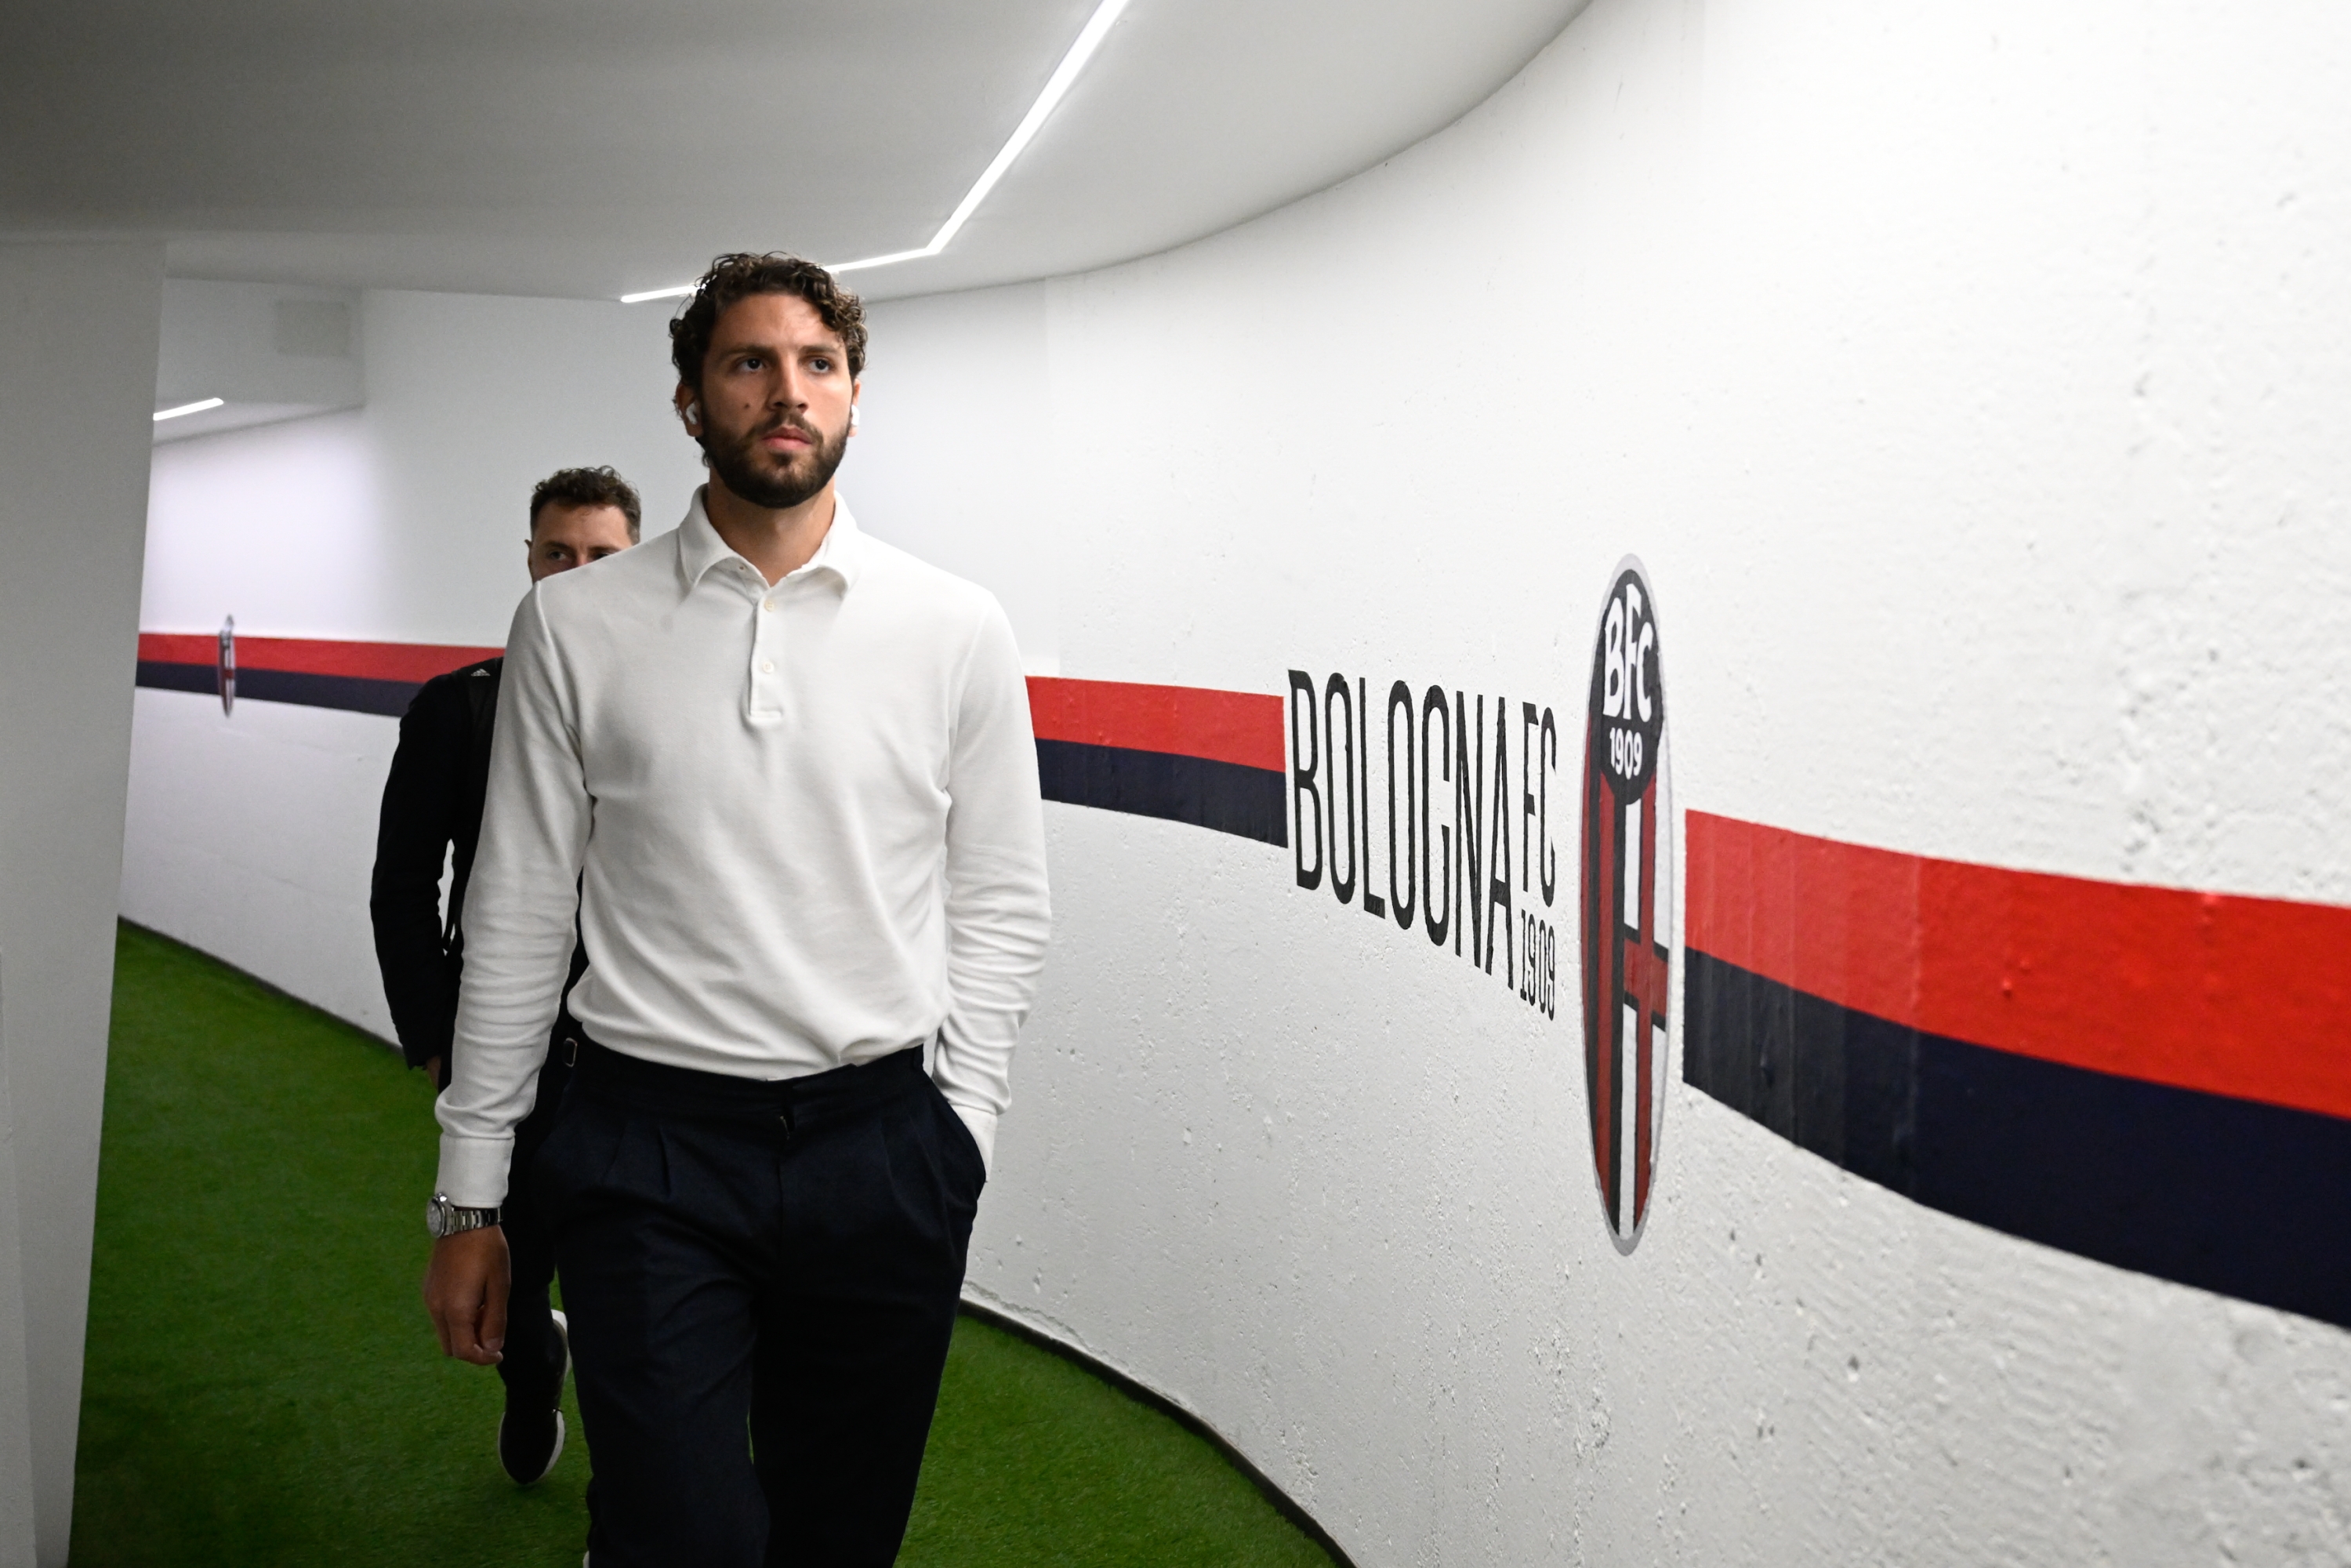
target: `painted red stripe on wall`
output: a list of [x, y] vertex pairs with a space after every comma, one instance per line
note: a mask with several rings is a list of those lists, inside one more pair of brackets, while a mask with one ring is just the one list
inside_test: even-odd
[[[1281, 698], [1273, 695], [1142, 684], [1030, 677], [1028, 684], [1037, 737], [1209, 759], [1279, 772], [1286, 766]], [[421, 684], [440, 674], [502, 653], [500, 648], [238, 636], [235, 652], [240, 668]], [[141, 661], [212, 666], [218, 650], [214, 634], [141, 632], [138, 650]]]
[[1286, 768], [1282, 699], [1279, 696], [1198, 688], [1031, 676], [1028, 683], [1036, 738], [1207, 758], [1279, 772]]
[[2351, 908], [2113, 883], [1953, 862], [1857, 846], [1697, 811], [1687, 812], [1689, 946], [1798, 990], [1907, 1027], [2048, 1061], [2242, 1099], [2351, 1118]]
[[[502, 653], [502, 648], [263, 637], [239, 634], [235, 641], [236, 664], [242, 670], [264, 670], [419, 684], [453, 669]], [[138, 656], [141, 661], [213, 665], [218, 653], [216, 635], [141, 632]]]

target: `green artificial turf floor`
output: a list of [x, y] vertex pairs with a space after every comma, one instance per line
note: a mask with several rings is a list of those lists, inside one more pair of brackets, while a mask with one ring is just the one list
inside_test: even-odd
[[[436, 1142], [426, 1084], [373, 1040], [183, 946], [125, 925], [118, 951], [72, 1546], [77, 1568], [301, 1564], [572, 1567], [582, 1551], [587, 1460], [568, 1393], [571, 1440], [552, 1476], [528, 1490], [507, 1482], [490, 1451], [502, 1397], [496, 1374], [440, 1357], [416, 1295]], [[1323, 1565], [1330, 1561], [1200, 1438], [1064, 1360], [968, 1318], [959, 1323], [902, 1563], [977, 1568], [1071, 1564]]]

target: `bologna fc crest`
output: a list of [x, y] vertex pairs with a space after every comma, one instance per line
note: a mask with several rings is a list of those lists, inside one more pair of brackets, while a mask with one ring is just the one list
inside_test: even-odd
[[1602, 614], [1590, 685], [1583, 783], [1582, 894], [1583, 1034], [1594, 1170], [1604, 1211], [1619, 1252], [1630, 1253], [1642, 1235], [1651, 1200], [1667, 1078], [1670, 998], [1676, 976], [1672, 952], [1673, 817], [1668, 773], [1666, 701], [1654, 600], [1642, 564], [1630, 556], [1618, 565]]
[[235, 629], [234, 616], [225, 619], [218, 635], [216, 664], [216, 686], [225, 716], [232, 713], [235, 696], [236, 673]]

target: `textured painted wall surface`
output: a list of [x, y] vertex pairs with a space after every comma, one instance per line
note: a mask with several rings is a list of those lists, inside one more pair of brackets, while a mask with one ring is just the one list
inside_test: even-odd
[[123, 915], [217, 956], [389, 1040], [393, 1031], [376, 967], [367, 906], [378, 807], [398, 732], [392, 718], [243, 700], [228, 716], [212, 696], [142, 689], [137, 695], [123, 884]]
[[[1674, 699], [1676, 792], [1685, 805], [1871, 845], [2019, 868], [2342, 904], [2351, 901], [2346, 492], [2351, 337], [2331, 298], [2351, 264], [2350, 153], [2335, 135], [2351, 33], [2317, 7], [2220, 21], [2181, 8], [1672, 7], [1602, 1], [1510, 89], [1445, 134], [1348, 186], [1171, 256], [1052, 285], [1048, 325], [1065, 674], [1278, 692], [1290, 666], [1578, 706], [1610, 565], [1637, 550], [1656, 583]], [[1608, 1246], [1591, 1189], [1577, 1040], [1486, 977], [1293, 882], [1283, 851], [1055, 807], [1057, 948], [983, 1227], [975, 1285], [1194, 1402], [1370, 1563], [2335, 1562], [2351, 1555], [2351, 1345], [2341, 1331], [2012, 1240], [1859, 1182], [1685, 1088], [1667, 1108], [1658, 1214], [1630, 1260]]]
[[[1637, 551], [1656, 589], [1673, 705], [1673, 794], [1683, 808], [1904, 853], [2112, 881], [2351, 905], [2351, 19], [2314, 4], [2228, 16], [2184, 5], [1876, 7], [1824, 0], [1732, 6], [1600, 0], [1512, 85], [1452, 129], [1346, 185], [1167, 256], [1040, 286], [882, 307], [851, 494], [875, 530], [991, 585], [1009, 605], [1036, 670], [1278, 695], [1291, 668], [1581, 710], [1600, 597], [1620, 556]], [[1674, 1080], [1655, 1214], [1629, 1259], [1611, 1246], [1593, 1195], [1579, 1035], [1490, 974], [1295, 879], [1292, 850], [1186, 824], [1050, 805], [1057, 940], [974, 1248], [973, 1290], [1184, 1400], [1242, 1448], [1366, 1563], [2351, 1562], [2351, 1341], [2341, 1330], [2013, 1239], [1851, 1176]], [[309, 748], [321, 788], [350, 789], [385, 720], [292, 713], [246, 743]], [[353, 610], [284, 632], [468, 642], [497, 629]], [[145, 693], [139, 741], [159, 788], [200, 737], [147, 716], [202, 697]]]

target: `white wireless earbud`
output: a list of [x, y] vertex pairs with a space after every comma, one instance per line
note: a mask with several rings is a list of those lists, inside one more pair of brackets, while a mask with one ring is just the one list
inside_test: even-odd
[[853, 430], [858, 427], [860, 421], [860, 411], [857, 405], [853, 404], [850, 410], [849, 422], [850, 428]]
[[701, 417], [701, 412], [697, 402], [689, 402], [683, 412], [683, 417], [686, 423], [698, 423]]

